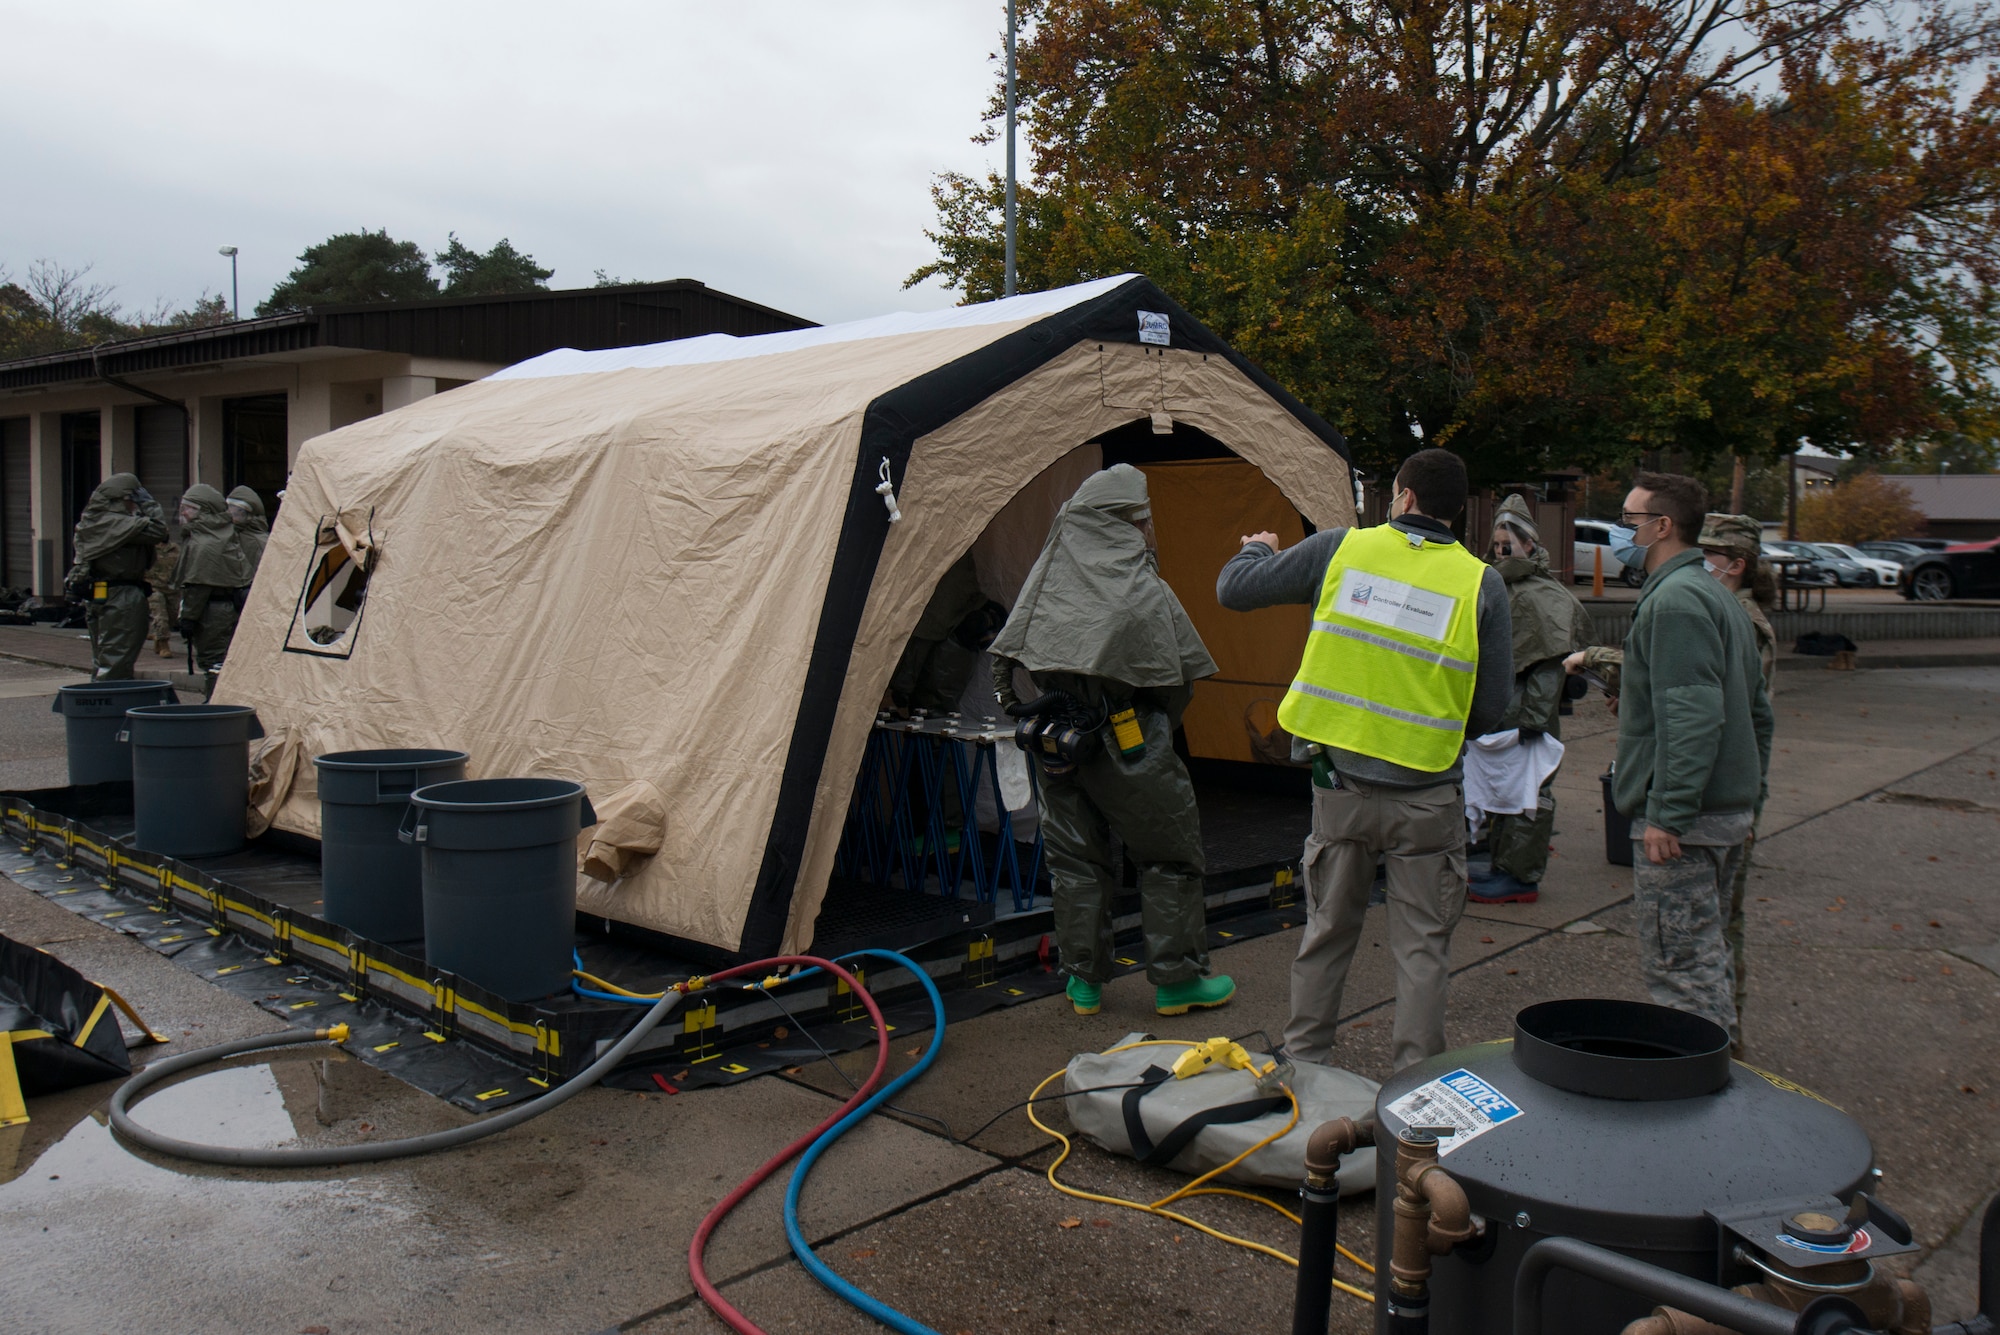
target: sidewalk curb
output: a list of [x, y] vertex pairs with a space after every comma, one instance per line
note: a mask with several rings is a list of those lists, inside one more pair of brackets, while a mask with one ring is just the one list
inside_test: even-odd
[[[8, 661], [49, 668], [77, 674], [81, 680], [88, 681], [91, 669], [56, 660], [0, 651], [0, 660]], [[200, 695], [206, 690], [206, 677], [200, 674], [191, 675], [183, 671], [169, 671], [159, 676], [148, 680], [166, 680], [178, 691]]]

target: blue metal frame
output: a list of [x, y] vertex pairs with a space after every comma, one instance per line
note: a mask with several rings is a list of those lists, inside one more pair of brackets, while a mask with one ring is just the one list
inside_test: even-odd
[[[865, 750], [835, 862], [837, 874], [883, 886], [924, 890], [934, 875], [940, 893], [953, 897], [968, 879], [979, 902], [993, 904], [1004, 885], [1017, 912], [1031, 908], [1044, 857], [1039, 821], [1031, 834], [1032, 854], [1023, 867], [1016, 812], [1005, 807], [997, 764], [997, 746], [1013, 743], [1006, 730], [962, 728], [954, 719], [900, 721], [878, 718]], [[950, 848], [945, 799], [948, 784], [963, 818], [976, 812], [981, 791], [991, 791], [1000, 822], [990, 860], [975, 820], [963, 819], [957, 850]], [[1039, 796], [1038, 774], [1029, 766], [1031, 792]]]

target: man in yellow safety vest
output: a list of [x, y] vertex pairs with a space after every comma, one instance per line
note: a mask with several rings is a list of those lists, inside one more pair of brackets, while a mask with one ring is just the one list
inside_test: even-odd
[[1315, 611], [1302, 662], [1277, 717], [1294, 739], [1294, 758], [1312, 760], [1314, 814], [1303, 857], [1308, 922], [1292, 972], [1291, 1010], [1283, 1045], [1293, 1060], [1332, 1063], [1344, 981], [1360, 938], [1378, 855], [1386, 861], [1389, 941], [1397, 972], [1392, 1064], [1399, 1070], [1442, 1051], [1449, 943], [1465, 904], [1467, 883], [1461, 753], [1464, 737], [1494, 731], [1508, 706], [1513, 683], [1510, 605], [1502, 576], [1458, 543], [1448, 524], [1464, 507], [1468, 486], [1464, 462], [1449, 451], [1428, 448], [1409, 457], [1397, 473], [1388, 524], [1369, 528], [1322, 530], [1282, 553], [1272, 532], [1251, 534], [1217, 579], [1221, 605], [1240, 612], [1284, 603], [1312, 603]]

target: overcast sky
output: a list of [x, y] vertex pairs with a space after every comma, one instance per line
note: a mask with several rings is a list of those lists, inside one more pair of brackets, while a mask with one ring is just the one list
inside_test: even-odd
[[451, 232], [480, 250], [505, 236], [555, 272], [551, 287], [589, 286], [596, 268], [630, 279], [689, 278], [823, 322], [954, 303], [936, 284], [902, 292], [901, 279], [931, 256], [929, 180], [939, 170], [983, 171], [1002, 150], [971, 144], [994, 80], [1005, 0], [655, 0], [651, 3], [522, 3], [517, 0], [283, 3], [0, 0], [0, 135], [0, 263], [18, 276], [38, 257], [91, 265], [128, 308], [228, 291], [229, 269], [217, 246], [239, 245], [244, 315], [292, 268], [301, 250], [335, 232], [381, 228], [435, 252]]

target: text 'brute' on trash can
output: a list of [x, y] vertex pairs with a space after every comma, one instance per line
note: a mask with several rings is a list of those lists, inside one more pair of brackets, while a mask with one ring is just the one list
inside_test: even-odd
[[247, 842], [249, 743], [265, 735], [254, 710], [247, 706], [208, 704], [140, 706], [127, 711], [131, 749], [136, 848], [175, 857], [216, 856], [240, 851]]
[[52, 704], [52, 711], [64, 715], [69, 784], [79, 786], [108, 782], [133, 781], [131, 746], [124, 736], [127, 730], [126, 711], [136, 706], [177, 703], [178, 697], [171, 683], [159, 680], [125, 679], [61, 686]]
[[561, 779], [501, 778], [436, 784], [414, 792], [402, 821], [402, 835], [421, 848], [426, 961], [511, 1000], [532, 1000], [567, 989], [571, 977], [574, 928], [577, 835], [598, 820], [581, 785]]
[[399, 839], [399, 824], [413, 792], [423, 787], [463, 780], [468, 756], [462, 751], [438, 749], [377, 749], [333, 753], [315, 757], [321, 816], [323, 918], [381, 944], [413, 941], [424, 933], [420, 851]]

